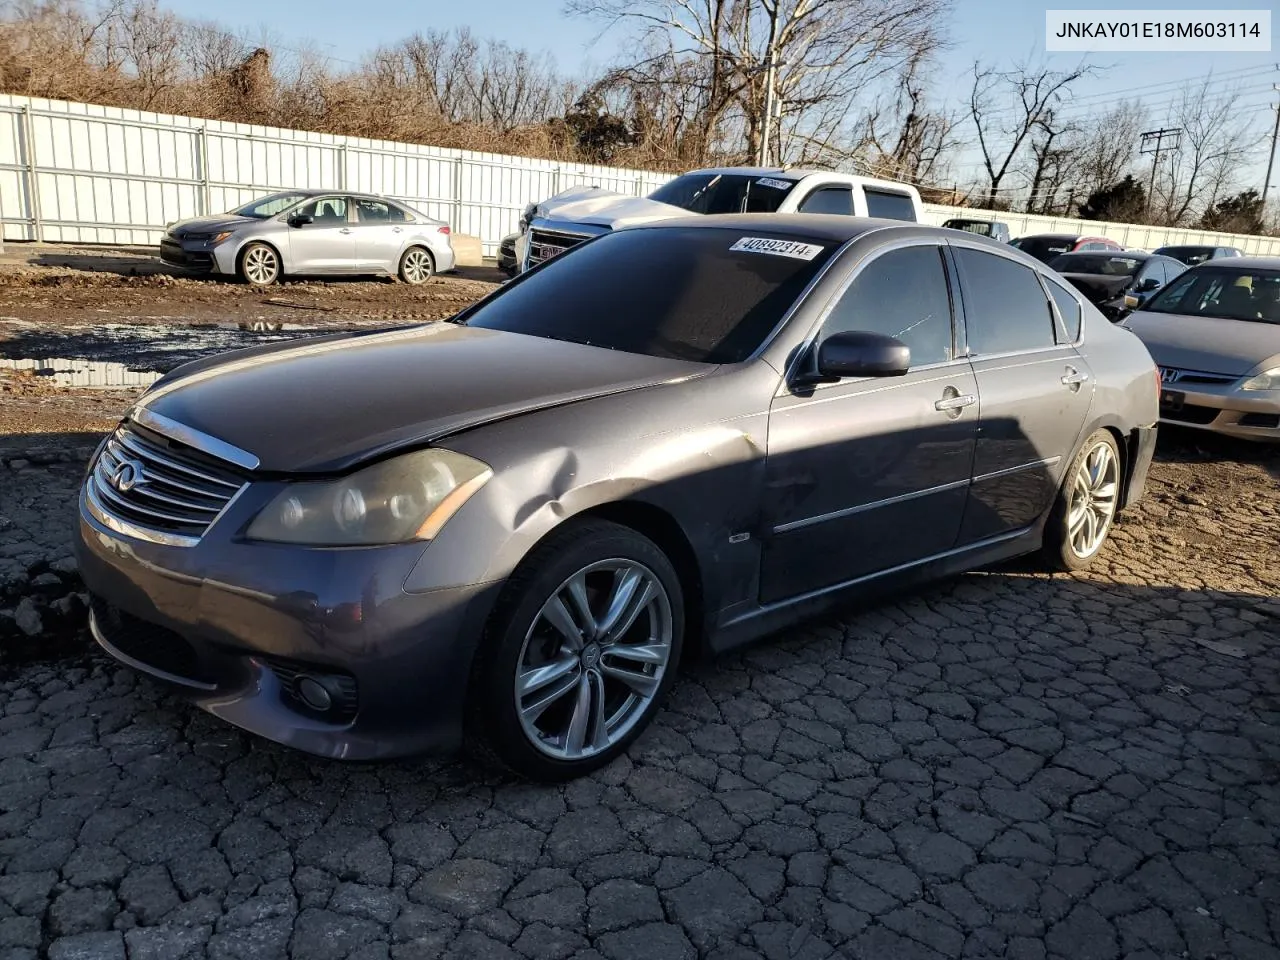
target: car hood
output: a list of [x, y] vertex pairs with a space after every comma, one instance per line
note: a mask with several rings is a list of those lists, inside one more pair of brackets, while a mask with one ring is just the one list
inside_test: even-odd
[[161, 379], [137, 405], [256, 455], [264, 472], [334, 473], [401, 447], [430, 442], [482, 424], [554, 406], [705, 374], [716, 367], [522, 335], [439, 322], [411, 328], [331, 336], [249, 349], [185, 365]]
[[1096, 304], [1105, 303], [1118, 297], [1131, 285], [1133, 278], [1126, 276], [1112, 276], [1095, 274], [1063, 273], [1062, 276], [1066, 279], [1091, 301]]
[[1199, 317], [1140, 310], [1129, 315], [1123, 323], [1144, 342], [1157, 364], [1182, 369], [1236, 376], [1243, 376], [1280, 352], [1280, 325], [1209, 317]]
[[538, 204], [535, 217], [548, 220], [574, 222], [615, 229], [631, 225], [687, 216], [691, 213], [682, 208], [641, 197], [628, 196], [614, 191], [587, 187], [574, 187]]
[[175, 234], [217, 232], [231, 229], [248, 224], [264, 222], [259, 219], [230, 214], [217, 215], [188, 219], [175, 222], [169, 228], [169, 232]]

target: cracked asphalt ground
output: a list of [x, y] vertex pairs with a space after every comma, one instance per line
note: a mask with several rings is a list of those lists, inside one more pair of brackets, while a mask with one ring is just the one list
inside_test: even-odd
[[[1093, 572], [1046, 577], [1028, 564], [976, 574], [879, 607], [812, 624], [713, 663], [688, 667], [668, 707], [628, 756], [591, 778], [554, 789], [501, 780], [456, 760], [353, 767], [315, 760], [253, 739], [200, 714], [156, 685], [91, 653], [11, 668], [0, 682], [0, 958], [53, 960], [555, 958], [622, 960], [1003, 957], [1020, 960], [1182, 957], [1242, 960], [1280, 956], [1280, 459], [1274, 451], [1166, 435], [1143, 507], [1125, 519]], [[73, 464], [51, 465], [0, 476], [0, 513], [9, 519], [10, 560], [23, 561], [22, 545], [61, 555], [41, 538], [66, 536], [77, 474]]]

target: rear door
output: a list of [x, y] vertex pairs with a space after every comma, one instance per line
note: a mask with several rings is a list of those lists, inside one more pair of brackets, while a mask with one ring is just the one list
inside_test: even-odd
[[767, 603], [841, 583], [937, 555], [951, 548], [958, 534], [966, 496], [978, 420], [974, 377], [967, 360], [958, 355], [953, 325], [952, 300], [939, 242], [896, 245], [871, 255], [831, 304], [809, 349], [834, 333], [856, 329], [890, 334], [904, 341], [911, 350], [911, 369], [905, 376], [840, 380], [834, 383], [796, 387], [784, 382], [772, 404], [766, 467], [765, 515], [768, 523], [761, 568], [761, 600]]
[[[959, 542], [968, 544], [1019, 531], [1033, 524], [1051, 505], [1068, 461], [1074, 453], [1092, 402], [1093, 386], [1091, 371], [1070, 341], [1074, 338], [1061, 324], [1036, 271], [1013, 258], [991, 250], [963, 245], [963, 241], [951, 244], [962, 291], [968, 354], [976, 376], [981, 416], [971, 485]], [[1074, 323], [1078, 332], [1079, 316], [1076, 296], [1064, 289], [1060, 293], [1077, 306]]]
[[361, 270], [392, 272], [398, 268], [399, 259], [405, 236], [406, 215], [402, 209], [383, 200], [365, 197], [356, 197], [353, 201], [355, 213], [355, 221], [353, 225], [357, 266]]

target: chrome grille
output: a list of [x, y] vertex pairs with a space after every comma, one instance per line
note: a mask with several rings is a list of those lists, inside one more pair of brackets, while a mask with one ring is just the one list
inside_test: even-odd
[[149, 532], [160, 536], [153, 538], [182, 545], [196, 542], [247, 483], [247, 476], [232, 465], [128, 420], [110, 436], [94, 465], [87, 483], [90, 500], [107, 523], [113, 519], [145, 537]]
[[529, 249], [529, 259], [530, 265], [535, 265], [556, 256], [588, 239], [589, 236], [537, 229], [531, 230]]
[[1237, 376], [1168, 367], [1160, 367], [1162, 383], [1173, 383], [1220, 384], [1231, 383], [1240, 378]]

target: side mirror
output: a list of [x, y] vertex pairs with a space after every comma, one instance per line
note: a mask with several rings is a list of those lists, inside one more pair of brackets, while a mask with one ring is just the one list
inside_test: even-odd
[[896, 338], [881, 334], [862, 331], [849, 331], [833, 334], [820, 344], [817, 355], [817, 373], [822, 380], [836, 380], [847, 377], [876, 377], [901, 376], [907, 373], [910, 365], [910, 351], [906, 344]]
[[1150, 292], [1155, 290], [1160, 285], [1157, 279], [1153, 277], [1150, 277], [1143, 280], [1137, 287], [1137, 292]]
[[302, 214], [296, 214], [289, 217], [288, 224], [292, 227], [298, 228], [315, 222], [313, 216]]

